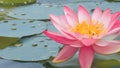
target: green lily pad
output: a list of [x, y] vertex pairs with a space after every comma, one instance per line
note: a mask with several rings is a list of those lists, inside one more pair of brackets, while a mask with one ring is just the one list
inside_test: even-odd
[[83, 2], [75, 4], [65, 4], [67, 5], [72, 8], [73, 8], [73, 11], [74, 9], [77, 13], [78, 9], [77, 7], [80, 5], [84, 6], [85, 7], [86, 7], [89, 12], [93, 12], [93, 11], [98, 5], [101, 9], [102, 10], [107, 10], [105, 9], [110, 8], [112, 12], [116, 12], [120, 10], [119, 9], [120, 2], [110, 2], [112, 3], [104, 1], [102, 2]]
[[15, 37], [20, 37], [20, 38], [24, 36], [27, 36], [41, 33], [42, 31], [46, 29], [46, 23], [42, 21], [27, 20], [4, 20], [0, 21], [0, 36]]
[[[24, 37], [23, 38], [19, 40], [19, 42], [13, 45], [10, 45], [12, 46], [6, 48], [2, 50], [0, 50], [0, 57], [4, 58], [5, 59], [15, 60], [26, 61], [37, 61], [49, 59], [51, 56], [54, 57], [56, 56], [59, 50], [62, 46], [62, 45], [50, 39], [43, 34], [39, 34], [37, 35], [36, 35]], [[45, 23], [50, 26], [52, 26], [46, 29], [52, 30], [50, 29], [55, 29], [53, 25], [50, 23]]]
[[59, 50], [59, 49], [61, 46], [60, 44], [55, 42], [51, 40], [47, 37], [43, 35], [37, 35], [33, 36], [24, 38], [19, 41], [21, 43], [18, 43], [9, 47], [6, 48], [2, 50], [0, 50], [0, 57], [4, 58], [5, 59], [15, 60], [26, 61], [37, 61], [49, 59], [52, 55], [54, 58], [57, 54]]
[[61, 5], [70, 4], [74, 3], [74, 4], [82, 2], [100, 2], [105, 0], [37, 0], [37, 4], [38, 3], [49, 5]]
[[8, 46], [13, 44], [17, 42], [20, 38], [7, 37], [4, 37], [0, 36], [0, 49], [2, 49], [8, 47]]
[[21, 6], [11, 9], [11, 13], [10, 11], [7, 15], [14, 18], [23, 19], [49, 19], [49, 14], [53, 14], [60, 15], [63, 13], [63, 8], [61, 7], [53, 6], [49, 7], [44, 5], [34, 4], [26, 6]]
[[52, 23], [47, 23], [47, 30], [49, 30], [55, 32], [59, 32]]
[[[57, 5], [59, 6], [54, 5], [50, 5], [52, 6], [43, 4], [42, 5], [36, 4], [31, 4], [33, 5], [25, 6], [21, 6], [10, 10], [12, 11], [7, 14], [7, 15], [14, 18], [23, 19], [38, 19], [42, 20], [45, 19], [49, 19], [49, 14], [62, 15], [63, 13], [63, 5]], [[77, 12], [78, 10], [77, 6], [78, 7], [80, 5], [82, 5], [86, 7], [89, 11], [93, 11], [93, 10], [96, 6], [100, 6], [102, 10], [104, 10], [109, 7], [111, 8], [112, 12], [115, 12], [119, 10], [119, 5], [120, 3], [116, 2], [118, 3], [111, 2], [113, 3], [103, 2], [105, 1], [101, 2], [91, 2], [87, 3], [89, 2], [83, 2], [77, 3], [73, 4], [75, 3], [65, 4], [67, 5]]]
[[17, 5], [22, 5], [31, 4], [36, 2], [36, 0], [0, 0], [0, 5], [8, 6], [12, 5], [10, 6]]
[[0, 68], [46, 68], [44, 67], [43, 66], [43, 65], [39, 63], [33, 62], [19, 62], [8, 60], [0, 59]]

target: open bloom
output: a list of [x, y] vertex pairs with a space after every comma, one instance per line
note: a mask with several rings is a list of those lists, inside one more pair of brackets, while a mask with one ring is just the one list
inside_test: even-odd
[[46, 30], [43, 33], [47, 36], [53, 40], [62, 44], [64, 44], [64, 46], [63, 48], [57, 56], [57, 57], [52, 61], [57, 63], [65, 61], [69, 59], [79, 50], [79, 60], [81, 68], [91, 68], [92, 62], [94, 57], [94, 53], [106, 54], [110, 54], [115, 53], [119, 51], [120, 51], [120, 40], [115, 39], [120, 35], [120, 19], [119, 21], [120, 12], [111, 13], [109, 8], [107, 9], [106, 9], [103, 13], [99, 7], [96, 7], [91, 16], [88, 11], [82, 6], [80, 5], [78, 8], [78, 13], [76, 14], [73, 10], [66, 6], [64, 6], [64, 13], [65, 15], [60, 16], [56, 16], [51, 14], [50, 17], [51, 20], [54, 25], [58, 30], [61, 33], [56, 33]]

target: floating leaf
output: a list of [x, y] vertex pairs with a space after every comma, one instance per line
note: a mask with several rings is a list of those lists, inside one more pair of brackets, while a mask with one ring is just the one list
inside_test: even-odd
[[[51, 5], [51, 7], [48, 3], [48, 5], [43, 4], [41, 5], [37, 4], [33, 4], [33, 5], [26, 6], [22, 6], [12, 9], [11, 12], [10, 11], [7, 15], [11, 17], [22, 19], [43, 19], [41, 20], [45, 19], [49, 19], [49, 14], [52, 14], [59, 15], [63, 14], [63, 5]], [[73, 10], [77, 11], [77, 8], [80, 4], [86, 7], [89, 11], [94, 9], [96, 6], [100, 6], [104, 11], [106, 7], [107, 8], [110, 7], [111, 8], [113, 12], [115, 12], [119, 10], [119, 3], [116, 3], [112, 2], [114, 3], [102, 2], [96, 2], [92, 1], [94, 2], [88, 2], [90, 3], [86, 2], [75, 3], [65, 4], [71, 7], [72, 9], [73, 7]]]
[[39, 63], [33, 62], [22, 62], [24, 63], [20, 62], [19, 62], [7, 60], [0, 59], [0, 68], [46, 68], [44, 67], [43, 66], [43, 65]]
[[0, 5], [8, 6], [13, 5], [11, 6], [16, 5], [22, 5], [31, 4], [36, 2], [36, 0], [0, 0]]
[[77, 7], [77, 6], [82, 5], [87, 8], [87, 10], [92, 12], [92, 9], [93, 11], [95, 7], [98, 6], [103, 10], [106, 10], [106, 8], [110, 8], [112, 12], [116, 12], [120, 9], [119, 8], [120, 3], [118, 2], [111, 2], [111, 3], [103, 1], [104, 2], [83, 2], [75, 4], [66, 4], [71, 7], [76, 11], [78, 10]]
[[57, 43], [42, 35], [34, 35], [36, 36], [27, 37], [20, 40], [19, 42], [22, 42], [18, 44], [18, 43], [14, 45], [16, 46], [11, 46], [2, 50], [0, 50], [0, 57], [4, 58], [5, 59], [15, 60], [26, 61], [37, 61], [42, 60], [49, 59], [50, 56], [56, 56], [58, 52], [60, 47], [61, 47], [61, 45]]
[[[28, 36], [22, 38], [18, 43], [14, 44], [14, 47], [12, 44], [11, 46], [6, 48], [2, 50], [0, 50], [0, 57], [7, 59], [15, 60], [28, 61], [37, 61], [42, 60], [49, 59], [49, 57], [54, 56], [56, 56], [61, 46], [61, 45], [51, 40], [45, 36], [40, 34], [35, 35], [30, 36], [26, 35]], [[17, 21], [10, 20], [10, 22], [8, 21], [2, 21], [2, 23], [0, 24], [4, 24], [6, 25], [8, 24], [12, 26], [13, 27], [19, 26], [24, 29], [22, 29], [16, 33], [17, 34], [13, 35], [13, 31], [11, 34], [11, 32], [7, 32], [8, 30], [6, 30], [7, 34], [8, 33], [10, 37], [10, 33], [12, 36], [16, 36], [15, 35], [19, 34], [18, 36], [20, 35], [20, 37], [22, 33], [20, 34], [18, 33], [20, 32], [24, 32], [23, 33], [22, 37], [24, 34], [24, 37], [27, 32], [26, 28], [27, 29], [30, 29], [25, 27], [27, 27], [27, 26], [23, 26], [25, 25], [29, 25], [28, 26], [29, 27], [31, 27], [35, 22], [34, 21], [29, 21], [29, 22], [27, 21], [19, 20], [19, 23], [14, 23], [17, 22]], [[47, 26], [48, 25], [53, 27], [54, 26], [50, 24], [52, 23], [47, 23], [49, 22], [45, 23], [44, 22], [44, 25], [43, 25], [38, 27], [36, 27], [36, 25], [38, 26], [38, 24], [36, 24], [35, 25], [35, 27], [32, 27], [31, 30], [32, 32], [31, 33], [33, 32], [33, 34], [36, 30], [40, 32], [40, 30], [39, 29], [43, 27], [46, 27], [44, 26], [45, 24]], [[10, 29], [10, 30], [15, 31], [19, 29], [17, 27], [17, 29], [14, 28]], [[41, 25], [40, 21], [37, 21], [36, 23], [38, 23], [39, 22], [40, 25]], [[51, 29], [50, 27], [46, 29]], [[3, 26], [1, 25], [2, 26], [0, 27], [5, 27]], [[35, 30], [34, 28], [38, 28], [36, 29]], [[41, 33], [43, 31], [42, 29]], [[34, 29], [33, 31], [32, 29], [33, 29]], [[5, 30], [3, 31], [5, 32]], [[28, 23], [30, 24], [27, 24]], [[25, 32], [24, 30], [25, 29]]]
[[74, 3], [72, 4], [83, 2], [100, 2], [105, 0], [37, 0], [37, 4], [38, 3], [49, 5], [59, 5], [70, 4]]
[[47, 23], [47, 29], [51, 31], [58, 32], [58, 31], [52, 23]]
[[[54, 6], [50, 7], [46, 6], [37, 4], [32, 4], [34, 5], [24, 6], [17, 7], [11, 10], [12, 11], [7, 14], [7, 15], [15, 18], [24, 19], [49, 19], [49, 14], [53, 14], [52, 13], [59, 15], [63, 13], [64, 12], [60, 12], [64, 9], [61, 7]], [[24, 11], [23, 12], [23, 10], [24, 10]]]
[[10, 45], [16, 43], [20, 38], [7, 37], [4, 37], [0, 36], [0, 49], [2, 49], [9, 46]]
[[46, 23], [42, 21], [38, 21], [28, 20], [4, 20], [0, 21], [0, 36], [15, 37], [21, 37], [30, 35], [42, 33], [41, 32], [46, 29]]

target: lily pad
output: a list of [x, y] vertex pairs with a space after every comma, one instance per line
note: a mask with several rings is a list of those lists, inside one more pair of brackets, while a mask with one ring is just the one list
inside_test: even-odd
[[36, 61], [49, 59], [49, 57], [53, 56], [53, 57], [57, 55], [58, 52], [60, 47], [61, 47], [61, 45], [51, 40], [43, 35], [37, 35], [33, 36], [24, 38], [19, 41], [21, 43], [15, 44], [13, 47], [13, 45], [2, 50], [0, 50], [0, 57], [4, 58], [5, 59], [15, 60], [26, 61]]
[[104, 11], [106, 8], [110, 8], [112, 12], [116, 12], [120, 10], [119, 8], [120, 2], [110, 2], [112, 3], [107, 2], [103, 2], [101, 5], [101, 7]]
[[105, 0], [98, 0], [100, 1], [96, 0], [37, 0], [37, 4], [38, 3], [49, 5], [51, 4], [52, 5], [62, 5], [67, 4], [74, 3], [87, 2], [100, 2]]
[[2, 49], [8, 46], [17, 42], [20, 38], [7, 37], [4, 37], [0, 36], [0, 49]]
[[[41, 4], [43, 5], [36, 4], [32, 4], [34, 5], [22, 6], [18, 7], [11, 10], [12, 11], [7, 14], [8, 16], [20, 19], [41, 19], [41, 20], [45, 19], [49, 19], [49, 14], [62, 15], [63, 13], [63, 5], [51, 5], [47, 4], [49, 5]], [[115, 12], [119, 10], [119, 5], [120, 3], [116, 2], [118, 3], [113, 3], [115, 2], [111, 3], [106, 2], [102, 1], [104, 2], [88, 2], [90, 3], [86, 2], [74, 3], [75, 4], [71, 3], [65, 5], [67, 5], [77, 12], [78, 9], [76, 8], [80, 5], [82, 5], [86, 7], [89, 11], [93, 11], [93, 9], [97, 6], [99, 6], [104, 10], [109, 7], [110, 7], [113, 12]]]
[[47, 23], [47, 30], [49, 30], [55, 32], [59, 32], [51, 22], [49, 23]]
[[46, 23], [42, 21], [27, 20], [3, 20], [1, 21], [0, 22], [0, 36], [15, 37], [20, 37], [21, 39], [21, 37], [30, 35], [42, 33], [41, 32], [46, 29]]
[[62, 7], [52, 6], [51, 7], [43, 5], [35, 4], [31, 4], [33, 5], [23, 6], [17, 7], [11, 10], [12, 11], [7, 14], [7, 15], [11, 17], [22, 19], [49, 19], [49, 14], [54, 14], [59, 15], [63, 13], [62, 10], [63, 12], [63, 8]]
[[11, 6], [16, 5], [22, 5], [31, 4], [36, 2], [36, 0], [0, 0], [0, 5], [8, 6], [13, 5]]
[[46, 68], [44, 67], [43, 66], [43, 65], [39, 63], [33, 62], [22, 62], [24, 63], [20, 62], [19, 62], [7, 60], [0, 59], [0, 68]]
[[66, 4], [70, 7], [74, 9], [72, 10], [75, 10], [77, 12], [78, 11], [77, 7], [80, 5], [81, 5], [85, 7], [86, 7], [89, 12], [93, 12], [94, 9], [98, 6], [103, 10], [107, 10], [105, 9], [110, 8], [112, 12], [116, 12], [120, 10], [119, 9], [120, 2], [111, 2], [111, 3], [103, 1], [104, 2], [84, 2], [73, 4]]

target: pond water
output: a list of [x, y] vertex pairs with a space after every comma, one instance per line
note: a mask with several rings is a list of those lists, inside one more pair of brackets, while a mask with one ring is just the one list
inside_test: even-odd
[[[58, 32], [57, 31], [55, 28], [51, 23], [49, 18], [49, 14], [52, 14], [59, 15], [63, 14], [63, 6], [66, 5], [70, 7], [75, 11], [77, 12], [77, 9], [78, 5], [82, 5], [85, 6], [92, 14], [93, 9], [97, 6], [99, 6], [104, 10], [109, 7], [110, 7], [112, 12], [115, 12], [120, 10], [120, 1], [118, 0], [74, 0], [0, 0], [0, 58], [1, 56], [0, 63], [0, 68], [79, 68], [78, 55], [77, 56], [78, 53], [71, 59], [63, 63], [57, 64], [51, 62], [53, 58], [54, 58], [62, 47], [64, 45], [62, 45], [51, 40], [44, 35], [43, 36], [42, 31], [47, 29]], [[95, 54], [95, 58], [93, 63], [92, 68], [120, 68], [120, 53], [116, 53], [118, 54], [107, 55], [103, 55]], [[120, 37], [116, 38], [120, 40]]]

